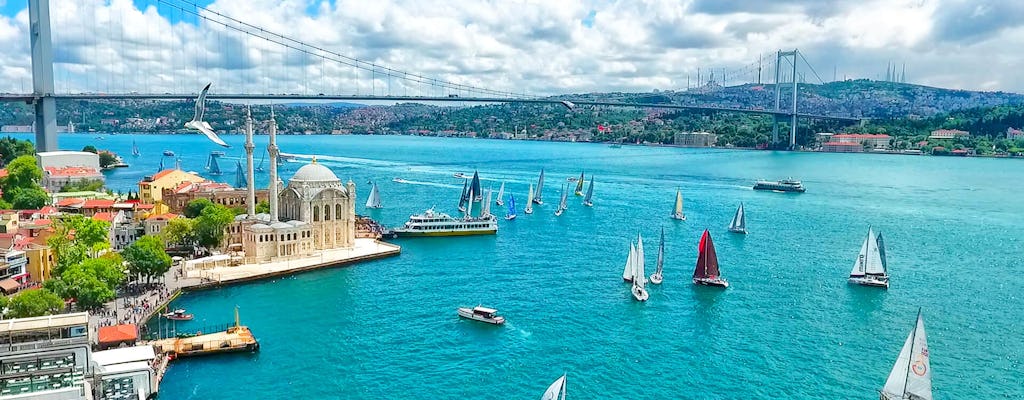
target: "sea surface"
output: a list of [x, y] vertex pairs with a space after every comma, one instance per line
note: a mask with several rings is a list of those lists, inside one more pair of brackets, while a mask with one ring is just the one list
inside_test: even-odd
[[[239, 354], [174, 361], [159, 391], [162, 399], [534, 399], [565, 372], [569, 399], [876, 399], [920, 308], [927, 328], [936, 399], [1024, 399], [1024, 284], [1024, 214], [1019, 193], [1024, 164], [1019, 160], [854, 154], [795, 153], [626, 146], [618, 149], [596, 144], [377, 136], [281, 136], [281, 151], [299, 156], [281, 168], [285, 180], [312, 158], [358, 186], [358, 211], [393, 227], [429, 207], [455, 214], [462, 182], [451, 174], [480, 172], [484, 187], [496, 190], [503, 181], [521, 209], [519, 219], [501, 222], [497, 236], [395, 240], [403, 249], [400, 257], [185, 295], [175, 304], [197, 314], [196, 320], [176, 326], [181, 331], [231, 321], [235, 307], [263, 345], [257, 354]], [[176, 151], [184, 169], [202, 172], [213, 145], [199, 135], [76, 135], [60, 136], [62, 148], [77, 149], [89, 143], [124, 154], [132, 167], [108, 173], [108, 185], [115, 190], [131, 190], [139, 179], [157, 171], [163, 149]], [[662, 228], [666, 235], [664, 284], [649, 286], [650, 301], [637, 303], [620, 277], [631, 240], [642, 234], [651, 273]], [[889, 290], [850, 286], [845, 282], [869, 226], [884, 234], [892, 280]], [[702, 230], [712, 233], [728, 290], [692, 286], [690, 280]], [[561, 184], [582, 172], [595, 179], [594, 208], [582, 207], [580, 197], [570, 195], [569, 208], [560, 218], [553, 215]], [[498, 308], [509, 322], [499, 327], [458, 319], [455, 308], [479, 304]], [[803, 194], [756, 192], [750, 188], [757, 178], [801, 178], [808, 190]], [[546, 174], [544, 202], [532, 215], [521, 214], [528, 188], [543, 167]], [[235, 161], [242, 155], [242, 136], [227, 136], [233, 146], [219, 162], [225, 174], [214, 178], [234, 183]], [[730, 234], [725, 229], [740, 201], [746, 205], [749, 236]], [[379, 183], [384, 209], [364, 210], [370, 180]], [[669, 220], [677, 187], [684, 191], [686, 222]], [[130, 157], [131, 141], [137, 141], [143, 156]], [[256, 138], [262, 153], [267, 138]]]

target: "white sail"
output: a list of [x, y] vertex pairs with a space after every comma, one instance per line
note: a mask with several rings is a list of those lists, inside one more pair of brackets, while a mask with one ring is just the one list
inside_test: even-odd
[[680, 190], [677, 190], [677, 194], [674, 207], [674, 213], [678, 215], [682, 215], [683, 213], [683, 199]]
[[528, 214], [532, 212], [532, 206], [534, 195], [534, 191], [532, 183], [529, 188], [526, 204], [524, 211]]
[[868, 234], [863, 243], [850, 275], [852, 277], [861, 277], [867, 275], [884, 275], [885, 271], [879, 250], [877, 241], [873, 230], [869, 228]]
[[371, 188], [370, 194], [367, 201], [365, 205], [368, 208], [382, 208], [378, 187], [376, 183], [374, 183]]
[[908, 336], [892, 370], [889, 375], [882, 390], [882, 396], [887, 399], [913, 399], [932, 400], [932, 388], [928, 346], [922, 317], [919, 311], [915, 327]]
[[632, 242], [631, 241], [629, 253], [625, 264], [624, 269], [622, 276], [624, 280], [632, 280], [635, 272], [634, 269], [635, 262], [636, 250]]
[[664, 253], [664, 243], [665, 245], [664, 236], [664, 229], [662, 229], [657, 259], [656, 270], [655, 275], [661, 276], [663, 271]]
[[563, 211], [567, 209], [567, 186], [568, 185], [564, 186], [562, 190], [562, 194], [560, 200], [559, 209]]
[[486, 202], [484, 203], [483, 204], [481, 214], [482, 217], [486, 217], [491, 215], [491, 210], [490, 212], [492, 196], [492, 190], [488, 189]]
[[475, 195], [472, 190], [473, 189], [470, 189], [468, 198], [469, 198], [467, 206], [467, 210], [465, 214], [467, 218], [472, 216], [473, 203], [474, 201], [473, 200]]
[[645, 264], [644, 252], [643, 248], [642, 237], [638, 235], [635, 265], [634, 285], [635, 285], [642, 289], [645, 287], [646, 279], [644, 264]]
[[736, 212], [733, 219], [730, 224], [729, 229], [733, 231], [746, 231], [745, 224], [745, 217], [744, 210], [742, 202]]
[[500, 206], [503, 205], [504, 193], [505, 186], [505, 182], [502, 182], [502, 183], [497, 194], [496, 204]]
[[541, 400], [564, 400], [565, 396], [566, 376], [564, 375], [550, 385], [543, 395]]

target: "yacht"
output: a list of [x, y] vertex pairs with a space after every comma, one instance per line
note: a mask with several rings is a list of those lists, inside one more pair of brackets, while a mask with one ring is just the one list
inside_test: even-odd
[[805, 192], [805, 189], [800, 181], [790, 178], [777, 181], [758, 180], [753, 187], [754, 190], [767, 190], [779, 192], [794, 192], [801, 193]]
[[165, 150], [164, 152], [163, 150], [163, 155], [167, 157], [174, 157], [175, 155], [175, 153], [173, 151], [169, 150]]
[[478, 306], [472, 308], [466, 307], [462, 307], [458, 308], [458, 315], [463, 318], [499, 325], [504, 324], [506, 319], [502, 316], [496, 316], [497, 310], [495, 309], [483, 307], [478, 305]]
[[498, 227], [497, 218], [492, 215], [477, 217], [456, 218], [444, 213], [435, 212], [433, 208], [427, 210], [422, 214], [414, 215], [401, 227], [394, 229], [395, 233], [400, 237], [447, 236], [460, 236], [475, 235], [496, 234]]

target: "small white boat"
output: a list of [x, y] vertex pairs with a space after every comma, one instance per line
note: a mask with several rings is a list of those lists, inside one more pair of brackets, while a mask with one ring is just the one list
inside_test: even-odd
[[884, 243], [880, 232], [877, 236], [869, 226], [868, 234], [863, 243], [857, 259], [848, 279], [848, 283], [877, 287], [888, 288], [889, 284], [885, 254]]
[[683, 199], [681, 194], [681, 190], [677, 189], [677, 193], [674, 207], [674, 211], [671, 215], [671, 218], [677, 220], [686, 220], [685, 214], [683, 212]]
[[645, 287], [647, 279], [644, 270], [645, 261], [643, 247], [642, 238], [639, 234], [637, 244], [633, 267], [633, 277], [631, 291], [632, 294], [635, 299], [642, 302], [648, 300], [649, 295]]
[[505, 318], [502, 316], [496, 316], [497, 310], [495, 309], [483, 307], [479, 305], [473, 308], [463, 307], [458, 308], [458, 315], [463, 318], [484, 322], [497, 325], [505, 324]]
[[383, 208], [379, 192], [378, 186], [373, 182], [369, 196], [365, 205], [366, 208], [376, 209]]
[[563, 375], [551, 384], [542, 396], [541, 400], [565, 400], [566, 390], [566, 375]]
[[925, 329], [920, 308], [915, 326], [908, 336], [886, 381], [883, 388], [880, 392], [880, 400], [933, 400], [932, 384], [929, 353]]
[[656, 272], [650, 276], [650, 282], [653, 284], [661, 284], [663, 280], [663, 276], [662, 274], [663, 270], [664, 252], [664, 246], [665, 242], [664, 237], [664, 229], [662, 229], [661, 235], [658, 255], [656, 267]]
[[396, 177], [395, 179], [394, 177], [392, 181], [396, 183], [406, 183], [410, 182], [402, 178]]
[[746, 227], [745, 222], [745, 214], [744, 210], [743, 203], [741, 203], [736, 212], [728, 228], [730, 232], [742, 234], [748, 234]]
[[527, 214], [532, 214], [533, 212], [532, 204], [533, 204], [534, 193], [534, 189], [532, 183], [529, 188], [527, 200], [526, 205], [524, 209], [524, 213]]
[[468, 178], [466, 175], [460, 172], [457, 172], [453, 174], [453, 177], [463, 179]]
[[693, 276], [693, 283], [697, 285], [713, 286], [726, 288], [730, 285], [725, 279], [721, 277], [716, 252], [709, 232], [706, 228], [699, 243], [699, 253], [697, 262]]

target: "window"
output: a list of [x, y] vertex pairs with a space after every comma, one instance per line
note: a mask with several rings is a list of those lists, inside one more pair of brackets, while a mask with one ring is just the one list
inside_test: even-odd
[[320, 217], [320, 208], [316, 206], [314, 206], [313, 209], [313, 221], [319, 221]]
[[327, 221], [331, 220], [331, 210], [329, 205], [324, 205], [324, 220]]
[[344, 215], [341, 204], [336, 204], [335, 207], [335, 218], [338, 219], [344, 219], [342, 216]]

